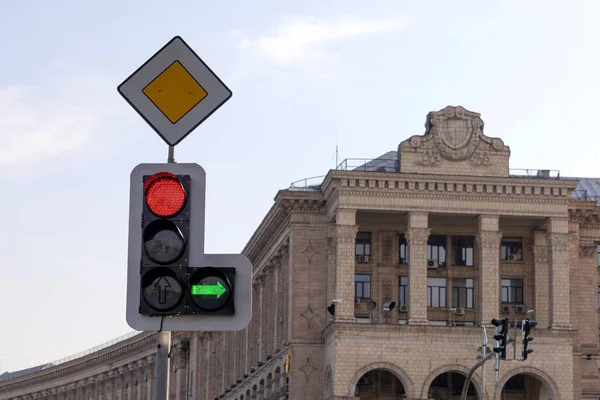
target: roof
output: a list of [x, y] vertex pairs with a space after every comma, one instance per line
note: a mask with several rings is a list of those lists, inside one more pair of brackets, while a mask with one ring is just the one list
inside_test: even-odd
[[2, 374], [0, 374], [0, 382], [26, 375], [38, 372], [47, 368], [51, 367], [53, 364], [49, 363], [50, 364], [44, 364], [29, 368], [17, 371], [11, 372], [6, 372]]

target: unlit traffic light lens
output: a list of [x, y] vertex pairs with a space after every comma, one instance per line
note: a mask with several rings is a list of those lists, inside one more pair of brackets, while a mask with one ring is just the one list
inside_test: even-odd
[[191, 298], [195, 305], [205, 311], [217, 311], [225, 306], [231, 296], [231, 286], [227, 278], [218, 270], [214, 268], [204, 268], [197, 271], [190, 276], [189, 283], [189, 289]]
[[153, 175], [147, 180], [144, 186], [145, 199], [149, 210], [158, 217], [167, 218], [177, 215], [184, 207], [186, 200], [186, 193], [178, 178], [170, 173], [162, 172]]
[[144, 300], [149, 307], [159, 312], [165, 312], [177, 307], [183, 298], [183, 288], [179, 277], [171, 270], [163, 267], [153, 269], [145, 274], [142, 279], [142, 291]]
[[186, 244], [182, 233], [174, 222], [167, 220], [155, 220], [147, 226], [143, 233], [143, 241], [144, 251], [151, 260], [159, 264], [168, 264], [177, 261], [184, 251]]

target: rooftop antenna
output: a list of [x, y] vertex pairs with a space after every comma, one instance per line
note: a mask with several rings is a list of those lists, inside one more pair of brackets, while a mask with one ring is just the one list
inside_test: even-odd
[[337, 168], [339, 164], [338, 153], [339, 135], [339, 128], [336, 128], [336, 163], [335, 168]]

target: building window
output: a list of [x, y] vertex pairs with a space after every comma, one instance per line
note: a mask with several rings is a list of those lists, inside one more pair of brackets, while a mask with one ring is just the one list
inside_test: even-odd
[[403, 276], [399, 278], [399, 299], [398, 304], [401, 305], [408, 305], [409, 303], [409, 287], [408, 278], [407, 276]]
[[427, 303], [428, 307], [439, 308], [446, 308], [446, 278], [427, 278]]
[[452, 249], [453, 265], [458, 266], [473, 266], [474, 252], [474, 238], [471, 236], [452, 236]]
[[600, 286], [598, 286], [598, 309], [600, 309]]
[[522, 261], [522, 238], [502, 238], [501, 245], [501, 260], [508, 261]]
[[355, 277], [355, 297], [359, 298], [363, 298], [370, 299], [370, 290], [371, 276], [367, 274], [356, 274]]
[[401, 234], [399, 237], [399, 264], [407, 264], [409, 263], [408, 258], [408, 246], [407, 241], [405, 235]]
[[597, 264], [599, 268], [600, 266], [600, 245], [597, 245]]
[[523, 280], [517, 279], [501, 279], [501, 293], [502, 303], [523, 303]]
[[452, 278], [452, 307], [473, 309], [473, 279]]
[[369, 258], [371, 254], [371, 232], [358, 232], [356, 238], [355, 248], [355, 252], [356, 258], [359, 263], [369, 263]]
[[446, 235], [432, 235], [428, 237], [427, 254], [428, 267], [445, 267], [446, 263]]

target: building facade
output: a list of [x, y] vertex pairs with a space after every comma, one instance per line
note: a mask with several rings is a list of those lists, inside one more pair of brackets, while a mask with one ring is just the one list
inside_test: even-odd
[[[348, 160], [314, 184], [278, 191], [272, 207], [243, 250], [253, 263], [253, 321], [241, 332], [175, 333], [171, 370], [171, 398], [207, 400], [326, 399], [453, 399], [459, 396], [466, 375], [481, 354], [481, 332], [484, 326], [491, 339], [493, 317], [510, 318], [510, 336], [516, 336], [516, 347], [509, 343], [507, 359], [501, 362], [495, 388], [493, 361], [474, 373], [468, 398], [539, 399], [600, 399], [599, 359], [600, 227], [600, 180], [561, 177], [553, 171], [509, 171], [510, 150], [501, 139], [485, 136], [481, 116], [462, 107], [449, 107], [427, 115], [424, 135], [409, 137], [395, 150], [373, 160]], [[152, 399], [155, 334], [144, 333], [80, 358], [3, 380], [0, 375], [0, 399]], [[529, 347], [535, 351], [521, 361], [521, 319], [537, 320]]]

